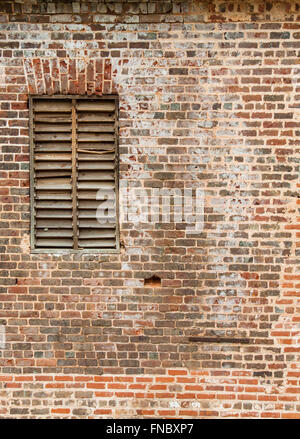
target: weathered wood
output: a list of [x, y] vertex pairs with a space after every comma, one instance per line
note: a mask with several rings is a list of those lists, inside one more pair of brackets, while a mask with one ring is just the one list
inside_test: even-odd
[[[80, 209], [95, 209], [95, 210], [100, 206], [103, 201], [104, 200], [98, 200], [94, 199], [96, 200], [79, 200], [78, 207]], [[113, 208], [115, 204], [113, 199], [108, 201], [106, 201], [106, 206], [110, 208]]]
[[81, 113], [79, 111], [78, 116], [78, 121], [83, 122], [114, 122], [114, 120], [115, 118], [113, 113], [94, 113], [96, 112], [88, 113], [89, 112]]
[[72, 209], [72, 203], [71, 201], [51, 200], [45, 200], [47, 201], [41, 200], [37, 200], [36, 203], [36, 208], [39, 209]]
[[35, 156], [35, 161], [42, 161], [40, 160], [47, 161], [56, 161], [54, 162], [61, 161], [66, 161], [71, 160], [71, 154], [65, 153], [36, 153]]
[[82, 181], [78, 182], [78, 189], [97, 189], [99, 190], [105, 187], [106, 188], [111, 187], [109, 188], [114, 188], [114, 183], [112, 180], [110, 186], [106, 185], [103, 185], [101, 181], [100, 180], [98, 181]]
[[114, 125], [112, 124], [108, 124], [104, 123], [100, 124], [94, 124], [88, 123], [90, 124], [84, 123], [86, 124], [81, 123], [77, 125], [79, 126], [78, 127], [77, 131], [80, 132], [97, 133], [101, 133], [114, 132]]
[[115, 105], [114, 101], [108, 101], [100, 100], [90, 101], [78, 100], [76, 106], [77, 111], [81, 111], [106, 112], [113, 112], [115, 109]]
[[96, 142], [90, 143], [92, 142], [81, 142], [80, 144], [80, 148], [82, 151], [89, 150], [97, 151], [95, 150], [104, 151], [110, 151], [115, 150], [115, 147], [114, 142]]
[[78, 198], [78, 200], [82, 199], [89, 200], [96, 200], [98, 189], [93, 189], [95, 190], [78, 190], [77, 194]]
[[118, 239], [116, 235], [116, 205], [115, 200], [106, 201], [106, 205], [109, 209], [109, 217], [97, 220], [97, 209], [106, 198], [106, 189], [115, 190], [117, 182], [116, 164], [117, 154], [115, 99], [100, 99], [89, 100], [70, 96], [66, 99], [38, 98], [33, 99], [35, 126], [33, 130], [34, 152], [32, 168], [35, 172], [35, 198], [36, 210], [34, 215], [36, 236], [35, 247], [39, 253], [44, 249], [67, 249], [76, 251], [82, 249], [91, 250], [106, 249], [113, 252], [118, 246]]
[[43, 191], [45, 190], [38, 190], [40, 191], [36, 191], [36, 195], [35, 196], [36, 200], [71, 200], [71, 191], [55, 190]]
[[71, 101], [69, 100], [46, 100], [34, 99], [33, 102], [34, 110], [37, 114], [38, 112], [55, 113], [61, 113], [70, 112], [71, 110]]
[[46, 162], [36, 162], [34, 168], [37, 170], [60, 170], [71, 169], [72, 167], [70, 162], [48, 162], [44, 161]]
[[115, 155], [114, 153], [110, 153], [106, 151], [101, 152], [101, 154], [97, 154], [96, 158], [95, 155], [90, 155], [95, 153], [94, 151], [90, 151], [86, 153], [86, 151], [80, 150], [78, 154], [78, 164], [79, 166], [82, 161], [88, 161], [92, 162], [97, 161], [95, 162], [104, 161], [112, 161], [114, 164]]
[[42, 152], [50, 153], [53, 152], [70, 152], [71, 154], [71, 143], [65, 143], [61, 142], [57, 143], [53, 142], [44, 142], [40, 144], [36, 144], [35, 149], [35, 153]]
[[64, 237], [71, 238], [73, 237], [73, 233], [72, 229], [47, 229], [49, 230], [41, 229], [37, 229], [36, 234], [37, 237], [44, 238], [42, 237], [49, 238], [55, 238], [59, 237], [66, 238]]
[[95, 229], [102, 228], [108, 229], [106, 228], [115, 228], [115, 223], [114, 218], [112, 222], [101, 223], [99, 222], [95, 219], [83, 219], [79, 220], [79, 227], [82, 228], [91, 228]]
[[71, 177], [71, 171], [69, 170], [64, 170], [66, 171], [60, 170], [55, 170], [55, 172], [52, 171], [54, 170], [44, 171], [40, 170], [36, 170], [36, 172], [35, 174], [37, 179], [40, 178], [47, 178], [66, 177]]
[[49, 239], [43, 238], [37, 238], [36, 241], [36, 246], [39, 247], [43, 247], [48, 248], [46, 247], [72, 248], [73, 241], [72, 239], [64, 238]]
[[85, 218], [89, 218], [93, 219], [96, 218], [96, 214], [97, 210], [95, 209], [79, 209], [78, 212], [78, 218], [80, 219]]
[[69, 123], [71, 126], [71, 116], [68, 114], [58, 115], [57, 113], [51, 114], [37, 113], [35, 116], [35, 122], [43, 122], [53, 124], [65, 123]]
[[115, 239], [107, 239], [95, 240], [97, 239], [91, 240], [85, 240], [79, 239], [79, 247], [95, 248], [108, 247], [115, 248], [116, 246], [116, 244]]
[[72, 229], [72, 221], [67, 219], [48, 219], [46, 220], [42, 219], [38, 219], [36, 222], [36, 227], [42, 229], [50, 229], [48, 228], [57, 229]]
[[47, 218], [51, 219], [52, 218], [72, 218], [72, 211], [70, 208], [69, 210], [63, 209], [57, 209], [53, 210], [41, 209], [36, 208], [36, 218]]
[[[114, 149], [102, 151], [87, 150], [79, 149], [77, 151], [81, 153], [89, 154], [93, 154], [100, 155], [106, 154], [110, 152], [113, 152], [114, 150]], [[81, 160], [83, 157], [84, 156], [80, 156]]]
[[31, 96], [29, 99], [29, 128], [30, 150], [30, 189], [29, 187], [30, 193], [30, 242], [31, 250], [35, 249], [35, 242], [36, 236], [35, 237], [36, 230], [35, 225], [35, 199], [36, 193], [35, 182], [34, 159], [35, 152], [34, 147], [35, 149], [34, 140], [34, 122], [35, 124], [34, 118], [33, 99]]
[[45, 142], [54, 141], [71, 141], [71, 132], [70, 134], [68, 133], [38, 133], [33, 137], [35, 137], [35, 141], [47, 141]]
[[77, 142], [76, 121], [76, 111], [75, 106], [76, 102], [74, 98], [72, 101], [72, 195], [73, 229], [73, 247], [75, 250], [78, 249], [78, 239], [77, 218], [77, 180], [76, 157]]
[[101, 162], [95, 161], [88, 161], [86, 162], [79, 162], [78, 165], [78, 169], [81, 170], [100, 170], [98, 171], [105, 170], [113, 170], [114, 168], [114, 162], [112, 161], [99, 161]]
[[103, 171], [105, 170], [101, 171], [79, 171], [78, 174], [78, 181], [85, 180], [90, 180], [94, 181], [101, 180], [114, 180], [114, 173], [109, 171]]
[[114, 136], [113, 134], [101, 133], [78, 133], [78, 142], [113, 142], [114, 140]]
[[36, 123], [35, 126], [35, 131], [36, 133], [51, 132], [71, 132], [71, 128], [70, 124], [58, 124], [40, 123]]
[[36, 189], [40, 189], [49, 190], [53, 189], [54, 190], [60, 189], [61, 190], [70, 189], [72, 188], [71, 184], [70, 179], [66, 178], [40, 178], [42, 179], [37, 179], [36, 184]]
[[79, 239], [96, 239], [111, 238], [115, 238], [115, 231], [112, 227], [112, 229], [93, 229], [95, 230], [84, 229], [80, 230], [79, 235]]
[[[97, 211], [97, 209], [89, 209], [91, 210], [85, 209], [80, 209], [78, 212], [78, 218], [81, 219], [87, 218], [91, 219], [95, 218], [98, 220], [96, 215]], [[100, 223], [108, 222], [112, 222], [114, 220], [113, 217], [114, 216], [108, 216], [104, 218], [101, 221], [99, 218]], [[110, 210], [113, 210], [113, 207], [115, 206], [112, 205]], [[107, 207], [109, 207], [108, 205]]]

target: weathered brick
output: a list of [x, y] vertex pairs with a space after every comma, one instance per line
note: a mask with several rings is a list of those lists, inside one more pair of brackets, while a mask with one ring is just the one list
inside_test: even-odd
[[[188, 2], [171, 0], [167, 2], [4, 2], [0, 5], [0, 47], [3, 71], [0, 66], [0, 178], [0, 251], [1, 255], [0, 322], [6, 337], [4, 350], [0, 333], [0, 379], [3, 383], [0, 398], [0, 417], [175, 417], [254, 417], [297, 418], [297, 361], [296, 331], [298, 322], [299, 277], [297, 270], [299, 227], [298, 178], [299, 110], [297, 54], [299, 43], [298, 5], [293, 1], [244, 4], [240, 2]], [[197, 201], [183, 219], [173, 218], [175, 198], [170, 206], [170, 216], [144, 220], [129, 219], [120, 223], [121, 247], [120, 254], [34, 254], [30, 252], [29, 139], [28, 94], [41, 95], [95, 95], [115, 94], [119, 96], [119, 180], [131, 182], [135, 189], [144, 189], [150, 198], [154, 190], [193, 190], [191, 201]], [[199, 229], [194, 216], [197, 205], [200, 213]], [[201, 189], [200, 198], [196, 200], [196, 188]], [[192, 341], [199, 336], [210, 341]], [[136, 195], [137, 211], [142, 208]]]

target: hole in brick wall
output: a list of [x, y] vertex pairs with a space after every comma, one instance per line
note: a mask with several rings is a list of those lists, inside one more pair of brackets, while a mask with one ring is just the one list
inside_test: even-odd
[[147, 286], [152, 287], [156, 287], [161, 286], [161, 278], [155, 275], [153, 275], [153, 276], [149, 278], [144, 280], [144, 285]]

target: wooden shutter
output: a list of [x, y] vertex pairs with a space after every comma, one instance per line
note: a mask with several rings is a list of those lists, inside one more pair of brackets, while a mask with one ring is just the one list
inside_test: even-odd
[[[118, 248], [117, 233], [118, 229], [116, 195], [117, 197], [117, 122], [116, 118], [117, 110], [116, 99], [109, 97], [91, 99], [77, 98], [70, 96], [65, 99], [57, 98], [32, 98], [31, 107], [31, 190], [32, 212], [31, 218], [32, 242], [33, 248], [38, 250], [57, 249], [86, 250], [102, 249], [111, 250]], [[102, 218], [98, 217], [102, 212]]]

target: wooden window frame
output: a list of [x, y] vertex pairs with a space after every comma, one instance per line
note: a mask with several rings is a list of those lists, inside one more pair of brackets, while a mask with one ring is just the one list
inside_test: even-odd
[[[30, 239], [31, 253], [64, 254], [68, 254], [72, 253], [79, 254], [99, 254], [120, 253], [120, 241], [119, 210], [119, 127], [119, 100], [117, 95], [105, 95], [97, 96], [93, 95], [89, 96], [75, 95], [29, 95], [29, 126], [30, 148]], [[116, 248], [95, 248], [85, 249], [51, 248], [47, 249], [35, 247], [35, 201], [34, 192], [35, 188], [34, 157], [34, 129], [33, 106], [34, 99], [44, 99], [48, 100], [52, 99], [59, 100], [71, 100], [76, 99], [85, 100], [113, 100], [115, 104], [115, 168], [114, 172], [115, 178], [115, 194], [116, 226], [115, 230], [116, 234]], [[72, 173], [73, 173], [74, 162], [76, 166], [76, 159], [73, 146], [72, 144]], [[74, 211], [74, 204], [73, 206], [73, 213]], [[75, 200], [73, 198], [73, 204]]]

